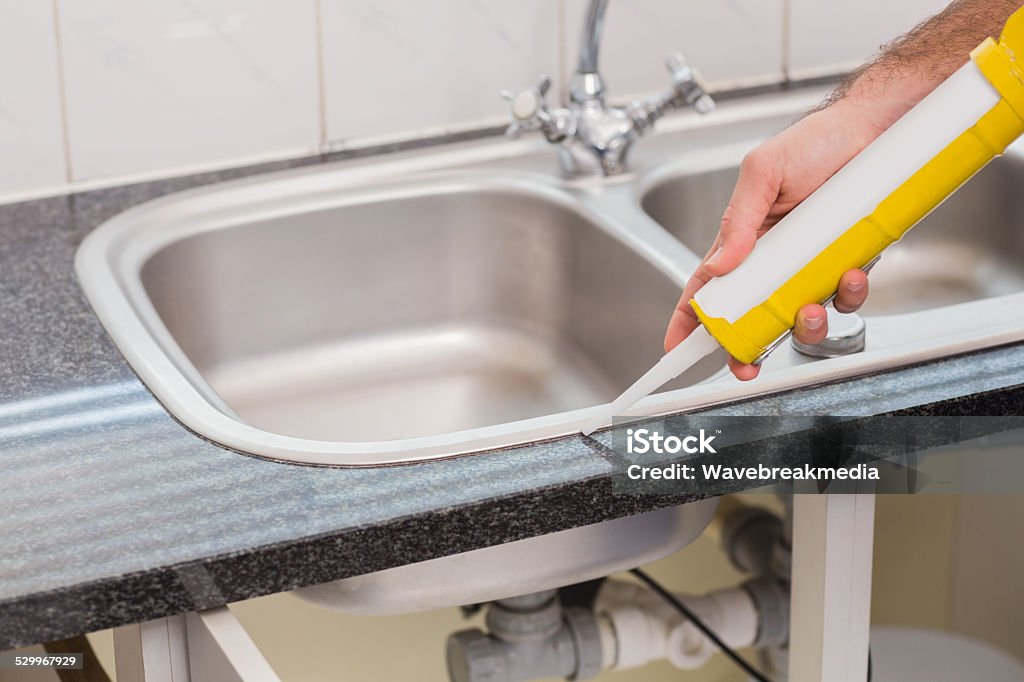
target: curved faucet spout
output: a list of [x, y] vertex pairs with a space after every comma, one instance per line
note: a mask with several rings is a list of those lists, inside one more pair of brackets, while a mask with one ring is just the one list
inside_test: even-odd
[[580, 42], [579, 62], [577, 72], [581, 74], [597, 73], [599, 52], [608, 0], [591, 0], [587, 13]]
[[513, 136], [528, 130], [539, 130], [549, 142], [557, 145], [566, 172], [571, 175], [614, 175], [625, 171], [628, 153], [634, 141], [652, 128], [657, 120], [673, 109], [690, 106], [703, 115], [715, 107], [696, 73], [679, 54], [673, 54], [666, 63], [672, 81], [671, 85], [662, 91], [634, 101], [625, 107], [607, 104], [604, 83], [598, 71], [598, 62], [608, 0], [590, 0], [580, 42], [578, 67], [568, 83], [568, 100], [563, 107], [549, 108], [546, 101], [550, 80], [542, 77], [540, 84], [517, 92], [503, 91], [512, 121], [507, 133]]

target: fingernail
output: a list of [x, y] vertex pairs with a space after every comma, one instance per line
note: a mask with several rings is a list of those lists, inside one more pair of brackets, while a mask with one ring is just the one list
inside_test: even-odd
[[864, 288], [864, 281], [854, 281], [850, 282], [846, 285], [847, 290], [854, 293], [858, 292]]
[[811, 331], [816, 331], [823, 326], [825, 322], [825, 318], [823, 317], [814, 316], [805, 318], [804, 323], [805, 328]]
[[720, 245], [707, 261], [707, 265], [717, 265], [718, 261], [721, 257], [723, 250]]

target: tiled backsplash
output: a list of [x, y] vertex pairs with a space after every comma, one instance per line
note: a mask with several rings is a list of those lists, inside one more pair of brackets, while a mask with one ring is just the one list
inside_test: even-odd
[[925, 19], [941, 10], [948, 4], [948, 0], [893, 0], [886, 2], [871, 0], [863, 2], [841, 2], [837, 0], [788, 0], [790, 4], [789, 68], [791, 77], [802, 78], [848, 70], [858, 65], [866, 56], [877, 52], [880, 46], [912, 28]]
[[[672, 51], [680, 51], [707, 81], [720, 87], [780, 81], [783, 77], [784, 29], [784, 0], [610, 0], [601, 55], [601, 69], [609, 91], [615, 97], [649, 92], [666, 87], [669, 82], [663, 61]], [[589, 0], [563, 0], [566, 7], [563, 42], [566, 71], [574, 67], [582, 23]]]
[[[496, 124], [506, 116], [497, 90], [533, 84], [541, 73], [551, 74], [558, 86], [573, 64], [585, 0], [156, 0], [0, 0], [0, 67], [4, 75], [0, 92], [0, 201], [113, 181], [313, 153], [317, 150]], [[611, 0], [601, 65], [612, 93], [620, 97], [661, 88], [668, 82], [661, 61], [676, 47], [717, 87], [768, 82], [797, 77], [844, 70], [872, 53], [878, 45], [944, 6], [943, 0], [867, 0], [857, 3], [810, 0]]]
[[314, 148], [319, 135], [316, 15], [313, 3], [266, 0], [60, 0], [58, 19], [62, 49], [71, 177], [77, 180], [144, 172], [165, 167], [183, 167], [288, 150], [307, 152]]
[[60, 96], [61, 91], [52, 8], [49, 3], [36, 0], [0, 0], [0, 98], [0, 196], [40, 188], [60, 187], [67, 180]]
[[502, 116], [506, 107], [497, 92], [503, 87], [516, 88], [534, 81], [541, 72], [559, 76], [559, 1], [548, 0], [321, 0], [326, 131], [326, 139], [334, 144], [364, 137], [387, 136], [427, 129], [436, 131], [451, 125], [460, 126]]

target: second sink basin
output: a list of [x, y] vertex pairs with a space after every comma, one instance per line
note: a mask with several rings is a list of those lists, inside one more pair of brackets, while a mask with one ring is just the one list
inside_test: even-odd
[[[871, 294], [861, 313], [867, 316], [909, 313], [1024, 292], [1024, 206], [1018, 197], [1024, 178], [1024, 155], [1016, 150], [982, 170], [980, 174], [911, 230], [903, 240], [889, 248], [870, 274]], [[680, 175], [654, 185], [643, 198], [644, 210], [692, 250], [703, 252], [716, 236], [719, 219], [728, 202], [739, 171], [732, 167], [701, 174]]]

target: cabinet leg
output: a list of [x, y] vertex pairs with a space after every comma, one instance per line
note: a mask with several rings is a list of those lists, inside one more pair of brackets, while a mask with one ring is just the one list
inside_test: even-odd
[[183, 614], [116, 628], [113, 633], [116, 677], [119, 682], [190, 682], [187, 637], [185, 619]]
[[798, 495], [794, 495], [790, 652], [790, 682], [866, 682], [868, 668], [875, 494]]
[[118, 628], [114, 632], [115, 666], [118, 682], [281, 682], [242, 626], [225, 606], [201, 612], [174, 616]]

